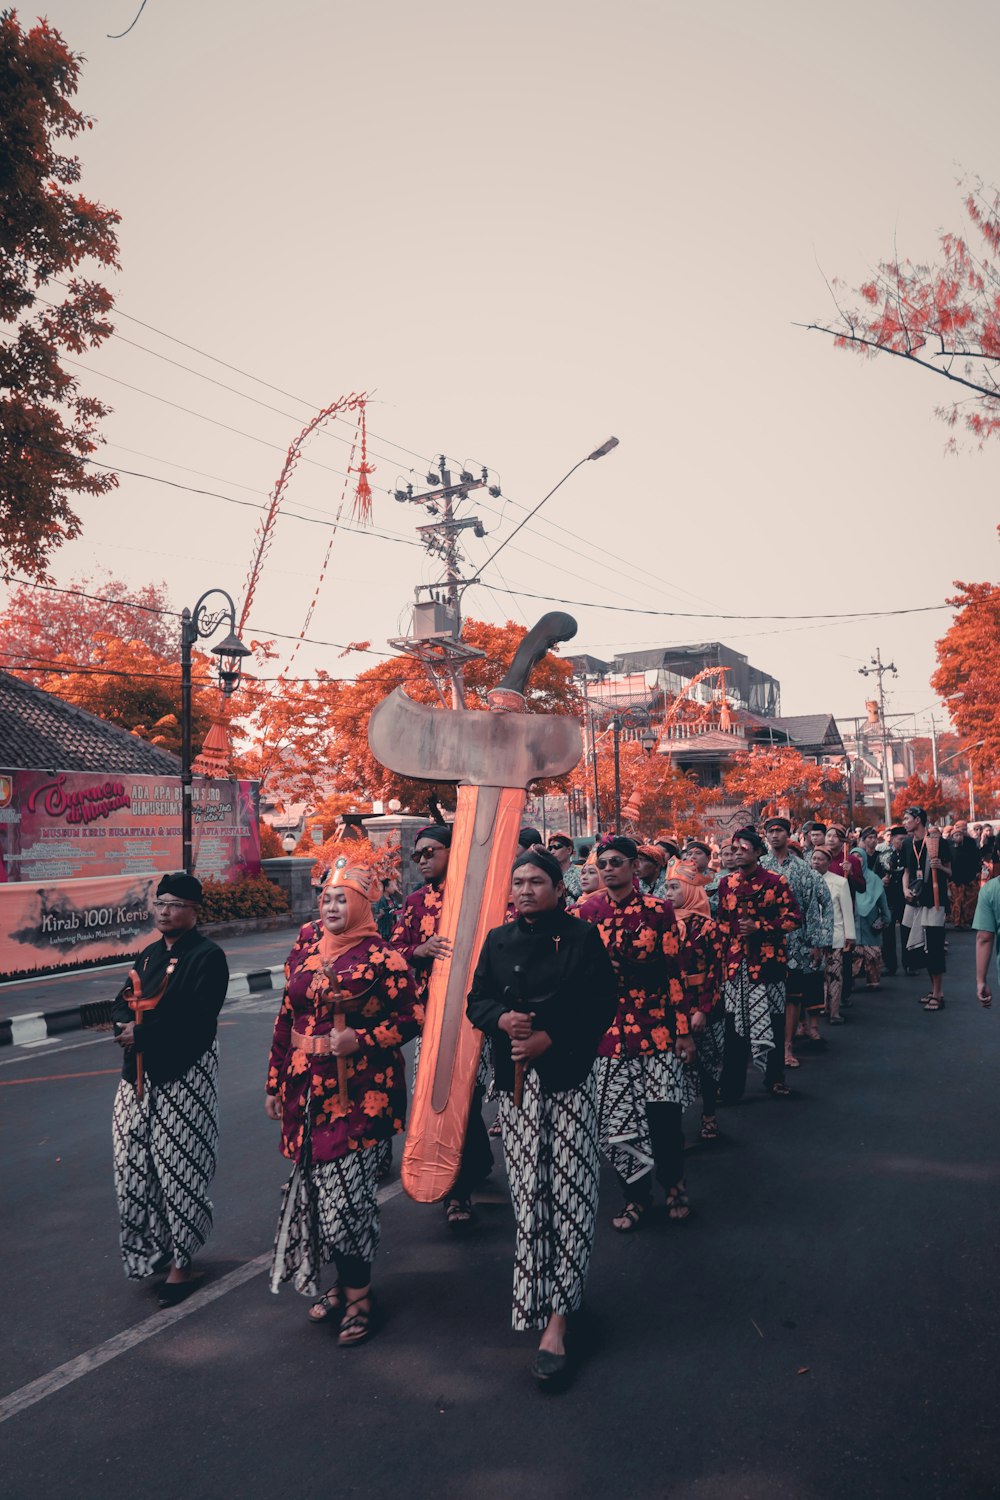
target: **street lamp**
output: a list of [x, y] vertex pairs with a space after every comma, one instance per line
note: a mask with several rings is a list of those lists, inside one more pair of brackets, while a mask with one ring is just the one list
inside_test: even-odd
[[[184, 609], [181, 616], [181, 715], [182, 865], [186, 873], [192, 874], [192, 830], [193, 818], [191, 762], [192, 754], [192, 648], [199, 640], [211, 637], [224, 621], [229, 625], [229, 634], [210, 651], [219, 658], [218, 669], [219, 687], [224, 697], [229, 698], [240, 684], [243, 658], [251, 655], [251, 651], [236, 635], [235, 605], [230, 595], [223, 589], [209, 589], [199, 598], [193, 610]], [[214, 595], [220, 595], [226, 602], [226, 607], [208, 611], [205, 602]]]
[[649, 756], [659, 740], [652, 728], [649, 711], [636, 705], [621, 712], [616, 711], [611, 722], [613, 733], [614, 760], [615, 810], [615, 831], [620, 833], [621, 819], [620, 739], [622, 728], [634, 728], [645, 722], [646, 727], [640, 741], [644, 754]]

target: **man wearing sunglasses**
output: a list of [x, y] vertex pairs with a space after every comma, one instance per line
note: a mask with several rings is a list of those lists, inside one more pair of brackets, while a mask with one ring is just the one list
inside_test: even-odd
[[217, 1077], [218, 1073], [217, 1018], [226, 997], [229, 973], [224, 951], [197, 930], [203, 888], [195, 877], [180, 871], [161, 878], [152, 908], [160, 939], [143, 949], [111, 1008], [116, 1040], [123, 1051], [122, 1079], [116, 1094], [113, 1116], [114, 1175], [121, 1222], [120, 1242], [126, 1277], [135, 1281], [167, 1269], [158, 1297], [162, 1307], [177, 1305], [198, 1283], [190, 1264], [212, 1230], [213, 1207], [208, 1195], [215, 1172], [218, 1134]]
[[685, 1220], [690, 1212], [683, 1167], [683, 1109], [699, 1096], [694, 1032], [706, 1023], [706, 1013], [693, 1009], [685, 990], [680, 961], [681, 939], [673, 909], [667, 901], [639, 893], [636, 875], [638, 847], [632, 839], [619, 835], [605, 837], [598, 846], [597, 863], [605, 887], [576, 906], [575, 915], [597, 926], [618, 978], [618, 1004], [615, 1019], [598, 1048], [599, 1138], [602, 1151], [616, 1170], [626, 1202], [611, 1223], [620, 1234], [638, 1230], [652, 1205], [654, 1177], [666, 1191], [666, 1206], [671, 1220]]
[[556, 832], [548, 837], [548, 850], [556, 859], [560, 867], [563, 885], [568, 901], [575, 902], [581, 895], [580, 874], [573, 863], [574, 845], [572, 838], [564, 832]]
[[[391, 944], [406, 957], [417, 980], [417, 998], [422, 1006], [425, 1002], [434, 961], [450, 957], [451, 943], [439, 931], [452, 836], [452, 824], [435, 823], [426, 826], [417, 833], [412, 857], [425, 883], [406, 898], [391, 937]], [[467, 1127], [460, 1170], [452, 1189], [445, 1201], [445, 1217], [450, 1228], [463, 1229], [472, 1224], [474, 1217], [470, 1194], [493, 1169], [493, 1157], [488, 1134], [482, 1118], [482, 1103], [489, 1080], [489, 1061], [484, 1048]], [[414, 1073], [419, 1063], [419, 1038], [414, 1057]]]

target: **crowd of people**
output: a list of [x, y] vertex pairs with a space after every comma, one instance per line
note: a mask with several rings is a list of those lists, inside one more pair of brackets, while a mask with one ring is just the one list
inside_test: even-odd
[[[512, 1326], [541, 1332], [532, 1370], [541, 1385], [563, 1384], [570, 1363], [569, 1322], [581, 1306], [596, 1229], [601, 1160], [613, 1168], [620, 1196], [607, 1222], [621, 1236], [640, 1232], [657, 1208], [671, 1224], [683, 1224], [693, 1211], [685, 1171], [684, 1111], [700, 1104], [699, 1138], [708, 1145], [720, 1139], [719, 1109], [738, 1103], [755, 1073], [768, 1097], [780, 1102], [825, 1026], [843, 1026], [855, 989], [879, 990], [883, 974], [926, 975], [925, 1011], [945, 1010], [946, 926], [977, 929], [977, 987], [983, 1006], [991, 1003], [987, 971], [1000, 918], [999, 843], [990, 827], [937, 827], [914, 805], [897, 826], [857, 828], [771, 816], [722, 840], [608, 833], [581, 850], [568, 834], [521, 831], [506, 921], [486, 937], [468, 996], [467, 1014], [485, 1042], [458, 1174], [443, 1207], [450, 1230], [466, 1230], [475, 1222], [474, 1193], [494, 1167], [490, 1134], [500, 1134], [516, 1225]], [[412, 856], [423, 882], [399, 907], [370, 870], [340, 860], [321, 890], [318, 919], [303, 926], [287, 962], [267, 1073], [265, 1103], [292, 1169], [280, 1203], [271, 1278], [274, 1292], [288, 1282], [310, 1298], [309, 1321], [333, 1327], [341, 1348], [365, 1343], [377, 1325], [371, 1275], [380, 1239], [378, 1187], [408, 1113], [404, 1044], [420, 1037], [431, 971], [451, 953], [440, 925], [453, 828], [439, 821], [419, 831]], [[210, 1232], [217, 1133], [217, 1020], [229, 981], [225, 957], [196, 927], [202, 890], [194, 876], [164, 876], [155, 903], [160, 939], [142, 951], [113, 1009], [124, 1066], [114, 1110], [115, 1173], [125, 1273], [135, 1280], [161, 1272], [160, 1304], [174, 1306], [198, 1284], [191, 1263]], [[487, 1095], [498, 1104], [489, 1134], [482, 1112]], [[323, 1291], [323, 1268], [332, 1262], [336, 1275]]]

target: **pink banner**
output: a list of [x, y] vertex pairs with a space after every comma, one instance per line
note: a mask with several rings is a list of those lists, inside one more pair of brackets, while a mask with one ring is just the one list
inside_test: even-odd
[[12, 980], [65, 968], [81, 968], [113, 958], [125, 959], [158, 936], [152, 922], [151, 904], [158, 876], [150, 875], [133, 877], [67, 881], [43, 887], [10, 883], [0, 887], [0, 978]]

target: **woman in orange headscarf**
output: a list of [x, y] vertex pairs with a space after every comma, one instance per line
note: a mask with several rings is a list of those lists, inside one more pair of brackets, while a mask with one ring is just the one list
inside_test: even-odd
[[407, 960], [381, 939], [371, 913], [372, 872], [340, 859], [320, 897], [320, 921], [305, 924], [285, 966], [286, 987], [273, 1035], [265, 1104], [268, 1116], [281, 1122], [281, 1152], [296, 1164], [282, 1197], [270, 1287], [276, 1292], [288, 1279], [305, 1295], [316, 1296], [319, 1270], [326, 1261], [335, 1261], [339, 1279], [309, 1308], [310, 1321], [338, 1323], [340, 1345], [361, 1343], [370, 1335], [371, 1301], [370, 1275], [381, 1232], [376, 1194], [380, 1144], [404, 1128], [406, 1108], [406, 1085], [401, 1045], [417, 1033], [422, 1016]]
[[692, 991], [693, 1002], [691, 1028], [696, 1040], [698, 1074], [703, 1107], [700, 1135], [703, 1141], [715, 1141], [719, 1134], [716, 1111], [719, 1079], [721, 1075], [725, 1027], [725, 1018], [722, 1000], [722, 954], [706, 890], [712, 876], [699, 872], [693, 863], [674, 858], [667, 869], [666, 896], [672, 905], [682, 934], [681, 965], [685, 988]]

